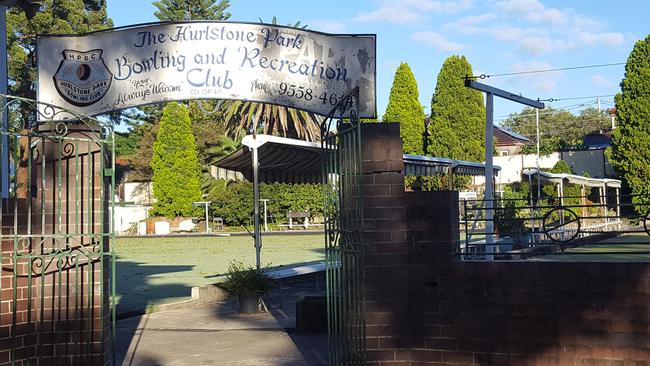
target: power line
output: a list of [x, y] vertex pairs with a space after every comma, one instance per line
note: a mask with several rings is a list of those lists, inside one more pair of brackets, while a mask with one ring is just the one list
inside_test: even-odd
[[[564, 111], [568, 112], [571, 110], [578, 109], [584, 107], [590, 106], [596, 104], [596, 102], [589, 103], [583, 103], [566, 106], [562, 107], [554, 108], [553, 110], [544, 112], [540, 112], [539, 115], [548, 115]], [[506, 120], [511, 118], [534, 117], [537, 115], [533, 113], [531, 114], [515, 114], [517, 113], [505, 116], [500, 116], [493, 121], [501, 121]]]
[[610, 94], [608, 95], [602, 95], [590, 96], [574, 97], [558, 98], [538, 99], [538, 101], [544, 101], [548, 102], [561, 101], [572, 100], [589, 99], [593, 99], [607, 97], [612, 97], [616, 95], [614, 94]]
[[494, 77], [529, 74], [561, 71], [581, 69], [594, 68], [616, 66], [625, 65], [625, 62], [618, 62], [616, 63], [597, 64], [591, 65], [586, 65], [567, 67], [549, 69], [531, 70], [515, 72], [495, 74], [484, 74], [473, 76], [467, 76], [468, 78], [477, 79], [484, 79]]

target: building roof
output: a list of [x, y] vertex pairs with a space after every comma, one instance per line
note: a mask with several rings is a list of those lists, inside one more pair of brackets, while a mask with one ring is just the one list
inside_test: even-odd
[[[318, 183], [322, 182], [321, 145], [317, 143], [266, 135], [258, 135], [254, 138], [250, 135], [244, 138], [242, 147], [228, 156], [219, 161], [214, 165], [226, 169], [241, 172], [247, 180], [252, 180], [252, 147], [258, 147], [259, 175], [259, 181], [264, 182], [307, 183]], [[405, 175], [417, 175], [421, 176], [445, 174], [449, 173], [473, 176], [484, 175], [484, 164], [450, 159], [404, 154]], [[501, 168], [495, 165], [494, 170], [497, 174]]]
[[[450, 159], [446, 158], [424, 156], [404, 154], [405, 175], [425, 176], [454, 173], [453, 174], [472, 176], [484, 176], [485, 172], [485, 165], [481, 163]], [[502, 169], [498, 166], [493, 166], [494, 173], [497, 174]]]
[[611, 132], [605, 132], [603, 133], [594, 133], [583, 136], [583, 145], [590, 149], [604, 149], [612, 145], [612, 139]]
[[531, 142], [529, 138], [510, 130], [500, 126], [495, 125], [493, 130], [495, 141], [495, 145], [501, 146], [524, 145]]

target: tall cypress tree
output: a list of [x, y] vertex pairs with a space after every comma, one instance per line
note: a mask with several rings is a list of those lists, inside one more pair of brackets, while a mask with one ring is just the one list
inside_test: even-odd
[[225, 20], [230, 18], [231, 14], [225, 10], [230, 6], [230, 0], [222, 0], [217, 3], [217, 0], [160, 0], [152, 3], [158, 10], [153, 14], [159, 19], [165, 21], [196, 20]]
[[612, 147], [607, 151], [609, 159], [618, 173], [625, 181], [634, 195], [633, 200], [637, 212], [646, 214], [650, 209], [650, 148], [650, 35], [643, 40], [638, 41], [629, 56], [625, 69], [625, 75], [621, 83], [621, 92], [615, 96], [617, 127], [612, 133]]
[[156, 202], [153, 208], [153, 215], [162, 215], [167, 217], [186, 216], [190, 215], [195, 211], [191, 203], [201, 198], [200, 183], [200, 171], [195, 142], [192, 132], [189, 112], [184, 105], [173, 102], [167, 104], [163, 110], [163, 114], [160, 123], [160, 129], [153, 145], [153, 154], [151, 165], [153, 172], [153, 191]]
[[465, 57], [455, 55], [447, 58], [444, 63], [438, 76], [435, 91], [432, 98], [431, 107], [431, 122], [429, 126], [428, 155], [462, 160], [477, 161], [483, 161], [485, 152], [484, 138], [485, 134], [485, 109], [481, 92], [464, 87], [464, 77], [472, 75], [472, 67]]
[[422, 154], [423, 150], [424, 118], [425, 118], [423, 109], [419, 101], [419, 94], [416, 80], [410, 68], [407, 63], [401, 63], [397, 69], [392, 86], [386, 111], [383, 117], [383, 122], [399, 122], [400, 126], [400, 135], [403, 141], [403, 149], [405, 153], [412, 154]]

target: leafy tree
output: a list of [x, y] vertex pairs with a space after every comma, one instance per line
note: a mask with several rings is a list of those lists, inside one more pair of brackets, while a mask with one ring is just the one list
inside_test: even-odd
[[[45, 0], [38, 12], [29, 21], [21, 8], [11, 7], [7, 13], [7, 37], [9, 86], [11, 94], [33, 99], [36, 95], [36, 35], [49, 34], [71, 34], [84, 33], [113, 27], [112, 20], [107, 17], [105, 1], [59, 0]], [[24, 123], [33, 122], [33, 117], [23, 113]], [[22, 109], [29, 113], [30, 109]]]
[[[68, 34], [83, 33], [112, 27], [112, 21], [107, 17], [105, 1], [96, 0], [45, 0], [39, 10], [33, 14], [30, 10], [30, 20], [21, 7], [11, 7], [7, 13], [7, 65], [9, 90], [10, 94], [31, 99], [36, 99], [36, 34]], [[18, 157], [16, 177], [16, 198], [26, 198], [28, 194], [28, 141], [26, 137], [19, 140], [20, 153]], [[26, 134], [28, 129], [34, 127], [37, 118], [33, 108], [26, 103], [21, 103], [17, 109], [11, 111], [15, 123]], [[21, 5], [25, 6], [24, 1]]]
[[[312, 217], [323, 215], [322, 198], [322, 185], [316, 184], [304, 184], [262, 183], [260, 187], [261, 197], [270, 199], [267, 213], [271, 218], [271, 222], [279, 222], [284, 220], [288, 211], [309, 211]], [[208, 196], [209, 200], [213, 202], [211, 206], [213, 216], [222, 217], [229, 226], [250, 225], [253, 214], [252, 189], [252, 183], [245, 181], [235, 181], [215, 180], [214, 189]]]
[[217, 0], [160, 0], [152, 3], [158, 10], [153, 14], [159, 19], [165, 21], [198, 20], [226, 20], [230, 18], [231, 14], [225, 10], [230, 6], [230, 1], [226, 0], [222, 0], [217, 3]]
[[201, 198], [200, 185], [200, 173], [194, 138], [191, 131], [191, 125], [189, 113], [184, 105], [172, 102], [167, 104], [163, 110], [159, 131], [156, 140], [153, 144], [153, 154], [151, 165], [153, 172], [153, 191], [156, 201], [152, 211], [153, 215], [162, 215], [167, 217], [186, 216], [190, 215], [196, 211], [192, 206], [192, 202], [197, 201]]
[[464, 77], [473, 74], [471, 65], [464, 56], [453, 55], [446, 59], [438, 76], [436, 87], [431, 101], [431, 119], [428, 144], [428, 155], [456, 159], [474, 161], [483, 161], [485, 153], [485, 109], [481, 92], [464, 87]]
[[134, 154], [131, 158], [131, 162], [133, 170], [129, 177], [130, 180], [143, 182], [152, 180], [153, 172], [151, 165], [153, 154], [153, 146], [161, 124], [157, 123], [144, 131], [142, 136], [138, 142], [138, 147]]
[[615, 99], [618, 128], [614, 130], [612, 138], [612, 146], [607, 155], [618, 173], [625, 181], [634, 196], [632, 200], [638, 213], [644, 214], [650, 211], [650, 157], [650, 35], [643, 40], [637, 42], [628, 58], [625, 70], [625, 75], [621, 83], [621, 93], [617, 94]]
[[551, 168], [550, 172], [556, 174], [573, 174], [572, 170], [567, 162], [563, 160], [560, 160], [555, 163], [555, 165]]
[[419, 94], [416, 80], [410, 68], [407, 63], [401, 63], [396, 71], [390, 93], [388, 105], [385, 113], [383, 116], [383, 121], [388, 122], [398, 122], [400, 125], [400, 133], [403, 143], [403, 149], [405, 153], [421, 155], [423, 152], [423, 135], [425, 131], [424, 124], [425, 115], [422, 107], [419, 101]]
[[[563, 186], [563, 205], [571, 207], [578, 206], [582, 203], [580, 198], [578, 198], [581, 194], [581, 189], [579, 185], [565, 183]], [[563, 160], [559, 160], [550, 170], [550, 173], [557, 174], [573, 174], [573, 171], [567, 162]], [[542, 187], [543, 196], [550, 198], [550, 202], [554, 201], [554, 197], [559, 197], [556, 185], [554, 184], [547, 184]]]
[[[575, 115], [569, 111], [548, 107], [539, 112], [540, 142], [540, 154], [545, 155], [564, 149], [579, 149], [582, 144], [582, 138], [588, 134], [608, 130], [611, 126], [611, 122], [605, 111], [600, 111], [592, 107], [581, 110], [579, 114]], [[519, 113], [511, 114], [501, 125], [527, 137], [532, 141], [536, 141], [536, 114], [534, 108], [526, 107]], [[524, 147], [523, 153], [536, 153], [535, 143]]]
[[[226, 100], [222, 105], [226, 127], [226, 133], [235, 140], [239, 140], [244, 136], [252, 131], [260, 133], [276, 135], [310, 141], [320, 141], [320, 126], [324, 118], [316, 114], [293, 108], [259, 102], [253, 102], [237, 100]], [[307, 29], [307, 25], [297, 22], [286, 26], [298, 29]], [[273, 16], [271, 24], [277, 24], [277, 18]]]

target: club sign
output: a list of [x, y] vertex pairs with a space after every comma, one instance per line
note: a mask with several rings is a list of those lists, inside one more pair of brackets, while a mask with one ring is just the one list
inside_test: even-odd
[[333, 35], [273, 25], [226, 22], [183, 22], [179, 23], [159, 23], [98, 32], [79, 36], [43, 36], [38, 39], [38, 101], [59, 106], [83, 115], [92, 116], [132, 107], [175, 100], [202, 99], [231, 99], [262, 102], [297, 108], [324, 115], [355, 86], [360, 88], [359, 117], [376, 118], [375, 92], [376, 60], [375, 52], [376, 44], [374, 35]]

